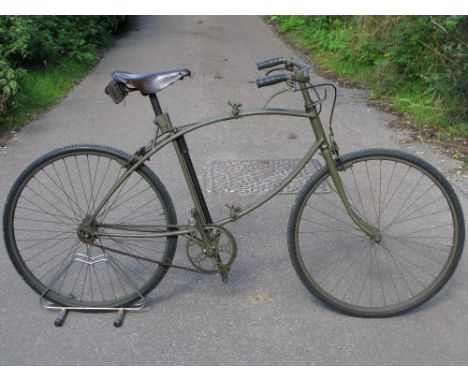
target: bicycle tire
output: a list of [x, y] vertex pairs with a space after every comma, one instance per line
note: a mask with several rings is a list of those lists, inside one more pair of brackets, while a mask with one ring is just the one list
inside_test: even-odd
[[436, 168], [414, 155], [390, 149], [368, 149], [344, 155], [338, 168], [349, 201], [361, 218], [380, 230], [382, 237], [381, 242], [375, 242], [356, 226], [344, 208], [332, 181], [327, 167], [322, 167], [302, 189], [291, 212], [288, 227], [288, 248], [295, 271], [306, 288], [320, 300], [346, 314], [363, 317], [387, 317], [402, 314], [424, 303], [440, 291], [455, 271], [463, 250], [465, 233], [463, 213], [458, 199], [450, 184]]
[[[177, 235], [160, 239], [99, 238], [92, 241], [81, 241], [78, 230], [85, 217], [92, 214], [92, 208], [97, 206], [117, 179], [125, 170], [131, 156], [117, 149], [100, 145], [72, 145], [57, 149], [38, 158], [24, 170], [13, 185], [7, 198], [3, 216], [4, 238], [8, 254], [15, 268], [29, 286], [48, 300], [64, 306], [91, 307], [122, 307], [130, 305], [153, 290], [166, 274], [168, 267], [144, 259], [153, 259], [170, 265], [176, 249]], [[175, 209], [169, 195], [159, 178], [146, 165], [140, 165], [114, 193], [98, 216], [99, 223], [152, 224], [157, 221], [159, 225], [177, 225]], [[103, 245], [118, 250], [114, 252], [102, 248]], [[122, 255], [130, 252], [134, 257]]]

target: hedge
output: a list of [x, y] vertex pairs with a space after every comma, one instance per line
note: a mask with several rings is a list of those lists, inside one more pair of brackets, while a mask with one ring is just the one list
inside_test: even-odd
[[109, 41], [113, 33], [117, 32], [126, 23], [126, 16], [0, 16], [0, 117], [6, 113], [8, 109], [14, 107], [15, 98], [21, 90], [21, 78], [27, 70], [39, 66], [46, 66], [52, 63], [56, 63], [65, 58], [72, 58], [82, 62], [89, 62], [95, 59], [97, 50]]
[[[389, 96], [402, 103], [410, 101], [416, 113], [425, 114], [439, 114], [438, 124], [444, 129], [456, 125], [468, 135], [468, 16], [273, 16], [268, 18], [275, 23], [279, 31], [293, 35], [305, 49], [328, 57], [327, 63], [332, 62], [341, 74], [353, 77], [358, 71], [362, 70], [361, 78], [368, 82], [378, 95]], [[411, 99], [405, 95], [412, 95]]]

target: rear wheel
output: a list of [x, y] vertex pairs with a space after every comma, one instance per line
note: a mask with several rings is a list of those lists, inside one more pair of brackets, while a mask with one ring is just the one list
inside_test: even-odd
[[[31, 164], [20, 176], [10, 191], [4, 211], [4, 235], [7, 251], [17, 271], [34, 290], [54, 302], [68, 306], [113, 307], [125, 306], [148, 294], [162, 279], [169, 268], [156, 263], [171, 264], [176, 248], [177, 237], [143, 238], [95, 236], [88, 229], [91, 224], [89, 218], [119, 177], [125, 172], [130, 156], [113, 148], [95, 145], [75, 145], [56, 150], [43, 156]], [[142, 165], [128, 177], [110, 198], [93, 223], [97, 227], [108, 225], [129, 225], [142, 227], [157, 226], [165, 230], [167, 226], [177, 224], [175, 210], [164, 185], [148, 167]]]
[[288, 241], [291, 258], [296, 271], [304, 285], [319, 299], [348, 314], [369, 317], [382, 317], [400, 314], [422, 304], [436, 294], [451, 277], [459, 261], [464, 246], [464, 221], [460, 203], [450, 184], [437, 170], [426, 162], [412, 155], [394, 150], [374, 149], [349, 154], [343, 157], [343, 163], [339, 172], [348, 198], [355, 212], [365, 221], [380, 231], [382, 238], [378, 243], [369, 237], [355, 225], [346, 211], [326, 167], [314, 176], [302, 190], [291, 213], [288, 230]]

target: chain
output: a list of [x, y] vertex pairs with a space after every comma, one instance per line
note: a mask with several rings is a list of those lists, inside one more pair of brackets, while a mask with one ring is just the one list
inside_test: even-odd
[[123, 251], [111, 248], [100, 244], [94, 243], [93, 245], [103, 250], [112, 252], [133, 258], [139, 260], [145, 261], [156, 264], [166, 267], [170, 267], [183, 270], [188, 271], [199, 273], [203, 273], [198, 270], [188, 267], [177, 265], [171, 263], [167, 263], [149, 258], [147, 257], [136, 255]]
[[[201, 269], [201, 268], [197, 269], [190, 267], [183, 266], [165, 262], [152, 259], [148, 257], [137, 255], [131, 253], [116, 249], [94, 242], [93, 245], [105, 251], [113, 252], [122, 255], [136, 259], [160, 265], [160, 266], [169, 267], [192, 272], [205, 274], [208, 273], [221, 273], [225, 271], [223, 264], [218, 264], [218, 270], [214, 272], [208, 272]], [[181, 228], [177, 225], [168, 225], [164, 227], [169, 229], [174, 228]], [[154, 226], [146, 226], [149, 228], [154, 228]], [[227, 234], [225, 229], [223, 229], [223, 233]], [[193, 240], [193, 238], [190, 239]]]

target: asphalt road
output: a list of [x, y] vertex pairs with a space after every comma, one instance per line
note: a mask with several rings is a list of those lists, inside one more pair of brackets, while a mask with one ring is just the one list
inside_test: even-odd
[[[453, 278], [435, 298], [411, 313], [391, 319], [363, 319], [348, 317], [326, 307], [306, 291], [293, 270], [287, 251], [286, 228], [295, 195], [281, 195], [244, 219], [228, 226], [237, 239], [239, 254], [230, 274], [230, 282], [224, 286], [218, 276], [206, 276], [172, 269], [148, 299], [148, 307], [141, 312], [127, 314], [123, 327], [117, 329], [112, 326], [115, 313], [92, 314], [70, 313], [63, 328], [54, 327], [53, 322], [57, 314], [41, 308], [37, 295], [19, 278], [0, 242], [0, 365], [356, 365], [468, 364], [468, 259], [466, 251]], [[228, 100], [252, 107], [261, 106], [273, 92], [273, 88], [257, 89], [253, 81], [258, 77], [255, 62], [273, 56], [296, 54], [258, 17], [137, 17], [130, 30], [118, 39], [88, 76], [56, 107], [19, 131], [11, 142], [0, 150], [0, 206], [4, 204], [7, 192], [20, 171], [35, 158], [53, 148], [73, 143], [100, 143], [132, 152], [153, 138], [152, 111], [147, 99], [135, 94], [127, 97], [125, 106], [113, 104], [103, 91], [114, 69], [140, 72], [186, 67], [193, 71], [193, 76], [164, 90], [159, 97], [164, 110], [168, 110], [176, 126], [210, 115], [229, 111]], [[200, 129], [186, 138], [202, 185], [206, 185], [208, 165], [216, 160], [296, 159], [303, 155], [312, 137], [306, 123], [281, 119], [256, 118]], [[396, 117], [368, 106], [362, 90], [340, 88], [334, 126], [343, 153], [363, 147], [398, 147], [422, 156], [446, 173], [453, 174], [459, 163], [443, 156], [432, 146], [405, 142], [408, 136], [388, 129], [388, 123]], [[191, 204], [173, 153], [167, 148], [148, 163], [166, 185], [174, 201], [180, 222], [188, 220]], [[253, 195], [225, 197], [207, 193], [207, 200], [214, 217], [228, 213], [225, 203], [233, 201], [247, 203]], [[300, 99], [287, 94], [276, 105], [301, 106]], [[468, 200], [462, 189], [457, 188], [464, 210], [468, 211]], [[176, 262], [184, 259], [182, 243], [176, 255]], [[324, 80], [314, 75], [314, 83]]]

